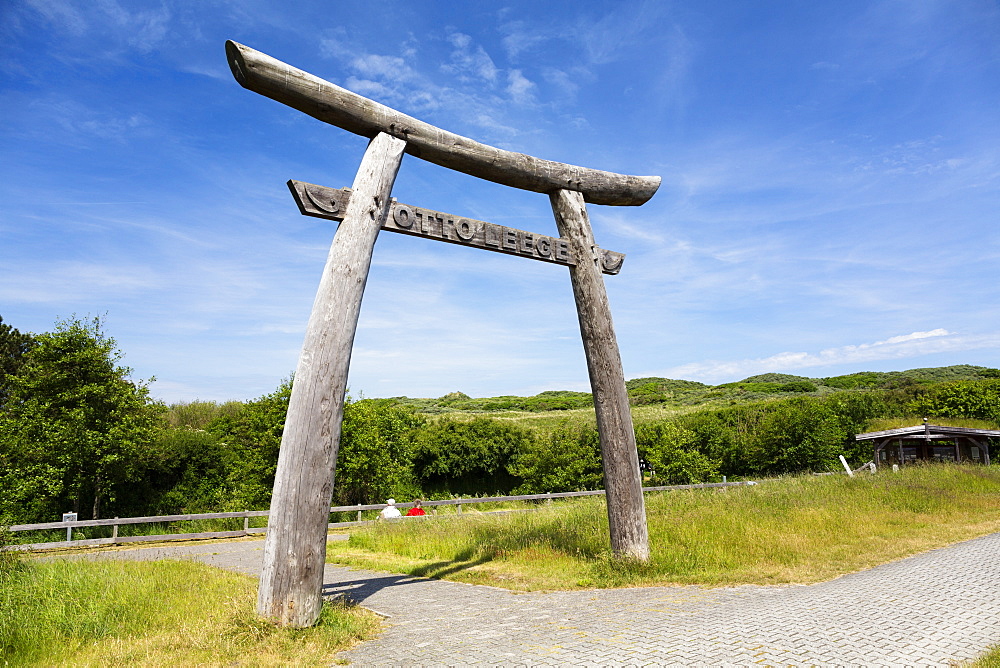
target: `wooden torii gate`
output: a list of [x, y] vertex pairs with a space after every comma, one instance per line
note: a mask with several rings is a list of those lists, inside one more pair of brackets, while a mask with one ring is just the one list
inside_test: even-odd
[[[661, 183], [658, 176], [631, 176], [558, 163], [491, 147], [429, 125], [236, 42], [226, 41], [226, 55], [234, 77], [244, 87], [341, 128], [371, 138], [351, 189], [336, 190], [294, 181], [288, 183], [303, 214], [342, 220], [335, 234], [313, 306], [295, 376], [277, 466], [257, 604], [257, 613], [284, 626], [305, 627], [314, 624], [320, 612], [327, 528], [351, 352], [376, 237], [382, 228], [568, 265], [589, 372], [602, 451], [611, 545], [616, 556], [644, 561], [649, 559], [648, 535], [634, 433], [618, 346], [601, 272], [618, 273], [624, 256], [596, 246], [585, 204], [640, 205], [652, 197]], [[558, 239], [397, 203], [390, 194], [404, 152], [463, 173], [509, 186], [549, 195], [560, 235]]]

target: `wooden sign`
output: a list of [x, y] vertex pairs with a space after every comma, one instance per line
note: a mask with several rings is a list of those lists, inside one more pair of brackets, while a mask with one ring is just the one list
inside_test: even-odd
[[[478, 220], [458, 216], [398, 202], [393, 198], [390, 204], [389, 213], [381, 229], [406, 234], [569, 266], [576, 266], [577, 260], [566, 239], [547, 236]], [[302, 214], [338, 221], [342, 220], [352, 193], [350, 188], [334, 189], [289, 179], [287, 184]], [[600, 261], [601, 272], [611, 275], [619, 274], [626, 255], [594, 246], [593, 252]]]

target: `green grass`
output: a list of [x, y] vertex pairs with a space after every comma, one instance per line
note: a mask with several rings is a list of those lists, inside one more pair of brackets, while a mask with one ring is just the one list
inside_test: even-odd
[[993, 647], [986, 653], [975, 661], [969, 664], [973, 668], [1000, 668], [1000, 645]]
[[[596, 418], [593, 407], [576, 409], [540, 412], [518, 411], [486, 411], [473, 413], [453, 412], [441, 416], [453, 420], [472, 420], [476, 418], [485, 417], [544, 432], [552, 431], [566, 423], [573, 425], [583, 423], [594, 423]], [[705, 408], [707, 404], [695, 406], [679, 406], [664, 404], [649, 404], [651, 405], [632, 406], [630, 410], [635, 424], [668, 419]]]
[[[1000, 425], [991, 421], [969, 418], [934, 417], [927, 420], [932, 425], [966, 428], [996, 430]], [[922, 425], [923, 418], [919, 416], [908, 416], [910, 417], [884, 418], [871, 420], [868, 425], [868, 431], [880, 431]]]
[[602, 499], [590, 498], [556, 503], [532, 513], [438, 517], [423, 521], [388, 522], [353, 532], [348, 544], [330, 544], [328, 559], [337, 563], [526, 590], [680, 584], [721, 585], [817, 582], [969, 538], [1000, 530], [1000, 468], [969, 466], [941, 465], [905, 467], [898, 475], [888, 471], [872, 476], [809, 476], [784, 478], [746, 487], [646, 494], [652, 558], [648, 564], [621, 562], [610, 555], [606, 511]]
[[374, 613], [340, 604], [326, 603], [318, 626], [303, 630], [282, 629], [257, 618], [255, 613], [256, 579], [187, 561], [136, 562], [114, 561], [83, 561], [59, 559], [49, 561], [27, 560], [17, 564], [5, 564], [0, 571], [0, 661], [3, 665], [90, 666], [139, 664], [149, 666], [198, 665], [223, 666], [329, 665], [337, 652], [377, 633], [380, 624]]

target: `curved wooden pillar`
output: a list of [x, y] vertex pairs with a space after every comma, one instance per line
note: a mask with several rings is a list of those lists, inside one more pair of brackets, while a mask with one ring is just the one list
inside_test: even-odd
[[591, 383], [602, 453], [611, 545], [615, 555], [645, 561], [649, 559], [649, 545], [642, 487], [635, 437], [621, 361], [609, 305], [583, 195], [577, 191], [560, 190], [550, 195], [550, 199], [560, 235], [567, 239], [578, 262], [569, 268]]
[[402, 157], [406, 142], [381, 133], [370, 142], [353, 185], [353, 194], [342, 222], [335, 234], [316, 296], [296, 371], [278, 460], [257, 603], [257, 613], [284, 626], [305, 627], [315, 624], [320, 612], [329, 512], [351, 353], [374, 244], [389, 207], [391, 191]]

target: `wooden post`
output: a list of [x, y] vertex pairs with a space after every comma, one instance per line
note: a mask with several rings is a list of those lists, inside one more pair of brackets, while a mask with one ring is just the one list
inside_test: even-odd
[[599, 262], [594, 253], [595, 244], [583, 195], [577, 191], [557, 190], [549, 196], [560, 236], [567, 239], [578, 263], [569, 270], [589, 372], [602, 453], [611, 545], [614, 555], [645, 561], [649, 559], [649, 544], [636, 442], [619, 351]]
[[405, 141], [380, 133], [370, 142], [353, 185], [353, 195], [333, 241], [315, 299], [296, 372], [280, 449], [265, 544], [257, 607], [258, 614], [285, 626], [305, 628], [315, 623], [322, 607], [321, 592], [325, 558], [327, 529], [350, 358], [374, 244], [389, 207], [391, 191], [405, 147]]

